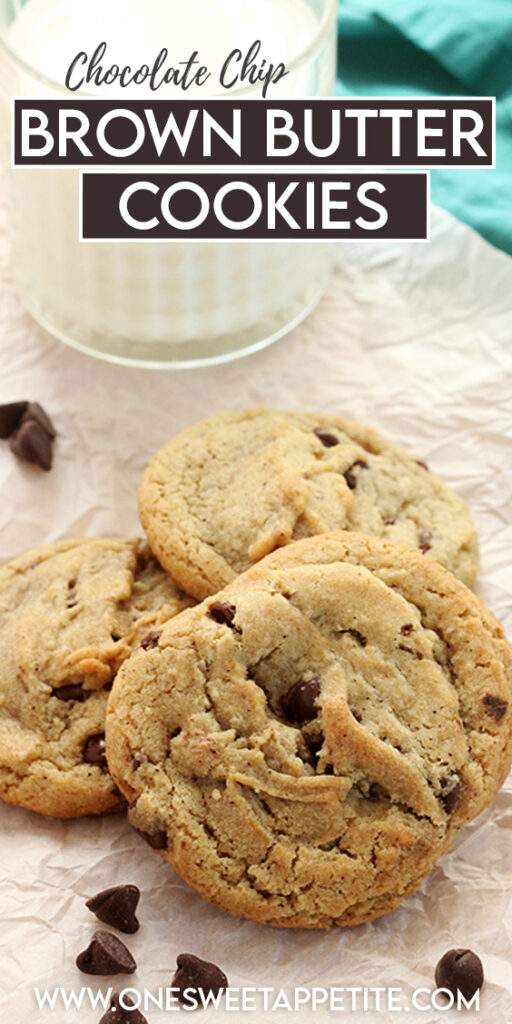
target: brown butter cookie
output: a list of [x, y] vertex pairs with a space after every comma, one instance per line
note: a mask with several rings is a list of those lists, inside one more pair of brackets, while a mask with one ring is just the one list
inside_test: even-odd
[[488, 804], [506, 777], [512, 758], [512, 652], [497, 621], [476, 596], [436, 562], [405, 546], [348, 532], [308, 538], [272, 554], [216, 595], [163, 626], [157, 646], [135, 652], [121, 669], [110, 696], [107, 715], [107, 751], [112, 775], [129, 802], [130, 823], [202, 896], [231, 913], [278, 926], [323, 927], [358, 924], [388, 912], [418, 888], [439, 857], [449, 849], [458, 830]]
[[336, 416], [254, 409], [224, 413], [190, 427], [165, 445], [148, 464], [138, 493], [141, 521], [159, 561], [187, 592], [200, 600], [222, 588], [264, 556], [291, 541], [334, 530], [353, 530], [416, 546], [425, 556], [434, 558], [471, 586], [479, 563], [476, 532], [466, 505], [456, 494], [408, 452], [380, 436], [374, 429]]
[[108, 772], [105, 754], [104, 723], [108, 691], [121, 664], [154, 627], [194, 602], [183, 595], [155, 561], [146, 543], [138, 540], [84, 539], [59, 542], [29, 552], [0, 570], [0, 797], [8, 802], [57, 817], [104, 813], [120, 806], [120, 796]]

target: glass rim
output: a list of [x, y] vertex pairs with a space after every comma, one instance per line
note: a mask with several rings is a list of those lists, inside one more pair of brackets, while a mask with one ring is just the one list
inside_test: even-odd
[[[68, 90], [64, 84], [51, 78], [44, 73], [39, 71], [7, 43], [5, 32], [0, 29], [0, 54], [3, 49], [12, 62], [19, 67], [33, 79], [46, 87], [58, 92], [79, 97], [100, 97], [98, 92], [91, 93], [81, 89], [74, 92]], [[324, 9], [315, 34], [305, 47], [286, 66], [288, 73], [296, 71], [311, 58], [321, 43], [332, 16], [337, 12], [338, 0], [324, 0]], [[230, 91], [227, 99], [237, 96], [243, 98], [243, 94], [254, 90], [254, 86], [244, 86]], [[204, 98], [222, 98], [223, 93], [207, 93]], [[187, 97], [183, 96], [173, 96], [172, 100]], [[106, 100], [107, 96], [104, 93], [101, 98]], [[121, 98], [112, 96], [112, 100]]]

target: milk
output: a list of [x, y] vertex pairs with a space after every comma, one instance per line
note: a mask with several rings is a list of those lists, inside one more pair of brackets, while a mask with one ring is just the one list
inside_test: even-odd
[[[271, 63], [288, 62], [306, 47], [318, 28], [318, 22], [310, 7], [302, 0], [256, 0], [248, 3], [243, 0], [27, 0], [8, 32], [8, 42], [12, 49], [36, 70], [58, 83], [63, 84], [70, 61], [80, 50], [92, 54], [99, 42], [106, 41], [111, 63], [135, 67], [151, 62], [164, 45], [169, 51], [173, 66], [186, 59], [197, 49], [201, 63], [209, 67], [211, 77], [206, 87], [192, 87], [186, 95], [223, 92], [218, 83], [221, 68], [229, 53], [236, 47], [245, 53], [256, 39], [262, 39], [262, 55]], [[295, 96], [306, 84], [306, 76], [302, 75], [292, 84]], [[149, 95], [149, 88], [133, 86], [128, 89], [134, 95]], [[170, 98], [179, 94], [170, 86], [158, 92], [159, 96]], [[88, 91], [94, 93], [99, 91], [92, 83]]]
[[[10, 172], [8, 196], [18, 283], [27, 307], [45, 326], [74, 345], [116, 359], [131, 359], [151, 363], [190, 363], [219, 358], [264, 344], [288, 330], [315, 303], [325, 284], [327, 259], [322, 245], [302, 243], [78, 243], [78, 173], [68, 169], [18, 169]], [[169, 50], [166, 65], [177, 67], [197, 50], [199, 63], [207, 67], [211, 75], [205, 85], [183, 92], [171, 84], [150, 95], [163, 98], [198, 95], [253, 95], [259, 90], [223, 90], [219, 84], [220, 69], [235, 47], [245, 53], [257, 38], [262, 42], [260, 58], [292, 67], [290, 72], [267, 96], [329, 94], [334, 80], [334, 2], [324, 0], [274, 0], [27, 0], [9, 27], [5, 41], [24, 66], [0, 52], [4, 130], [8, 93], [29, 96], [65, 96], [63, 84], [69, 65], [80, 50], [91, 56], [100, 42], [107, 42], [104, 66], [152, 64], [163, 46]], [[148, 86], [95, 86], [92, 81], [83, 92], [117, 99], [126, 95], [148, 97]], [[330, 23], [311, 58], [294, 68], [293, 61], [318, 37], [318, 11], [331, 7]], [[27, 64], [45, 78], [28, 74]]]

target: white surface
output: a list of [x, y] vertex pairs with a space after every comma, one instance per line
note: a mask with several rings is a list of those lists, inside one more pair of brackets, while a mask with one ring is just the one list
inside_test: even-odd
[[[483, 559], [478, 589], [512, 634], [512, 261], [446, 215], [436, 211], [430, 245], [346, 245], [340, 248], [341, 268], [320, 308], [292, 336], [254, 357], [215, 369], [176, 374], [118, 369], [74, 353], [44, 334], [22, 311], [11, 284], [6, 252], [0, 236], [0, 401], [29, 397], [41, 401], [55, 420], [59, 432], [53, 472], [45, 474], [15, 462], [5, 443], [0, 443], [0, 560], [39, 543], [72, 534], [130, 534], [138, 530], [135, 490], [146, 461], [173, 433], [199, 418], [230, 407], [257, 404], [337, 412], [374, 424], [395, 440], [409, 445], [468, 500], [480, 531]], [[127, 941], [140, 965], [136, 976], [119, 981], [152, 989], [171, 984], [176, 954], [185, 950], [216, 961], [226, 970], [231, 985], [402, 985], [405, 998], [417, 986], [433, 987], [433, 968], [440, 955], [453, 945], [473, 947], [484, 960], [487, 978], [478, 1019], [487, 1024], [512, 1021], [511, 962], [512, 904], [510, 841], [512, 822], [512, 789], [509, 782], [490, 810], [460, 835], [454, 852], [444, 858], [418, 893], [381, 921], [357, 929], [330, 933], [282, 932], [231, 919], [202, 901], [132, 832], [123, 819], [58, 823], [15, 808], [0, 806], [0, 908], [2, 924], [1, 1020], [14, 1024], [46, 1022], [97, 1024], [101, 1011], [36, 1012], [32, 986], [79, 987], [82, 982], [73, 964], [77, 952], [88, 944], [96, 921], [83, 906], [84, 900], [103, 887], [130, 880], [141, 886], [140, 933]], [[269, 1014], [270, 1021], [347, 1020], [401, 1024], [403, 1013], [328, 1013]], [[457, 1013], [409, 1011], [409, 1024], [463, 1020]], [[195, 1012], [194, 1022], [238, 1019], [230, 1014]], [[149, 1024], [178, 1019], [163, 1011], [148, 1012]], [[242, 1019], [262, 1020], [255, 1012]]]

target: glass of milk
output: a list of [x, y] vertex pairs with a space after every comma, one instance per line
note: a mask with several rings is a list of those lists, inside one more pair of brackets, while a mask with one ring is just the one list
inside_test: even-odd
[[[78, 349], [113, 361], [155, 367], [184, 367], [223, 361], [268, 345], [299, 323], [318, 302], [328, 279], [331, 247], [317, 242], [256, 242], [80, 243], [78, 239], [78, 170], [64, 168], [10, 169], [10, 97], [54, 98], [79, 96], [65, 90], [64, 81], [69, 64], [80, 50], [92, 54], [101, 41], [107, 42], [106, 66], [152, 64], [163, 45], [169, 50], [168, 65], [174, 67], [197, 50], [200, 62], [212, 71], [211, 79], [195, 95], [214, 94], [242, 98], [261, 94], [261, 87], [224, 90], [218, 85], [220, 68], [235, 47], [245, 53], [258, 38], [262, 41], [261, 56], [276, 65], [284, 61], [290, 74], [268, 91], [268, 98], [331, 95], [334, 87], [336, 58], [336, 0], [0, 0], [0, 135], [6, 179], [7, 210], [17, 284], [26, 307], [47, 330]], [[90, 84], [87, 94], [116, 99], [128, 96], [177, 99], [194, 96], [194, 86], [185, 92], [169, 85], [151, 94], [142, 86], [125, 89]]]

